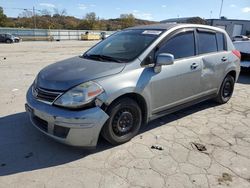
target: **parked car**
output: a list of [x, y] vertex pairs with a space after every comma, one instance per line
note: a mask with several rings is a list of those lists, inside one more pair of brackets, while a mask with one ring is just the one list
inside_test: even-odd
[[237, 41], [233, 43], [235, 47], [239, 52], [240, 50], [241, 56], [241, 67], [244, 68], [250, 68], [250, 41]]
[[235, 36], [233, 37], [233, 41], [247, 41], [250, 39], [248, 37], [243, 35], [238, 35], [240, 36]]
[[15, 42], [14, 37], [13, 35], [7, 34], [0, 34], [0, 42], [7, 43], [14, 43]]
[[9, 43], [19, 42], [22, 40], [20, 38], [11, 34], [0, 34], [0, 42]]
[[242, 56], [242, 60], [250, 60], [250, 41], [238, 41], [233, 43], [236, 49], [241, 52]]
[[218, 28], [202, 25], [159, 24], [129, 28], [114, 34], [96, 45], [79, 57], [74, 57], [48, 66], [40, 71], [27, 93], [27, 100], [26, 109], [33, 125], [46, 135], [62, 143], [75, 146], [96, 146], [100, 134], [113, 145], [121, 144], [127, 142], [137, 134], [141, 126], [152, 120], [186, 107], [210, 99], [214, 99], [220, 104], [228, 103], [233, 93], [234, 85], [238, 78], [240, 70], [240, 52], [235, 49], [230, 38], [224, 30]]

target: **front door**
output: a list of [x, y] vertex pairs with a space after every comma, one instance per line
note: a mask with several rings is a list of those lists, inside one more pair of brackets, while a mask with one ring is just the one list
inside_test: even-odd
[[201, 66], [201, 57], [196, 56], [195, 39], [194, 30], [185, 30], [177, 33], [172, 36], [160, 45], [159, 49], [156, 51], [155, 56], [161, 53], [169, 53], [174, 55], [175, 59], [174, 64], [170, 65], [162, 66], [162, 69], [160, 73], [155, 73], [151, 80], [152, 101], [152, 105], [153, 113], [157, 113], [167, 109], [190, 101], [198, 97], [200, 92]]

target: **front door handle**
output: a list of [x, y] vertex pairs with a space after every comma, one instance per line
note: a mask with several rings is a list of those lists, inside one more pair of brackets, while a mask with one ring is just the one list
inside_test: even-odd
[[224, 56], [221, 60], [224, 62], [226, 62], [228, 59], [225, 57]]
[[194, 63], [191, 65], [191, 69], [194, 70], [199, 66], [197, 63]]

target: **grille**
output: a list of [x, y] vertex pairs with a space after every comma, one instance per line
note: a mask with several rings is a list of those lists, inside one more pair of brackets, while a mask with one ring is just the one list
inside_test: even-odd
[[35, 123], [37, 127], [46, 132], [48, 132], [48, 122], [36, 116], [33, 116], [33, 120]]
[[36, 87], [33, 86], [32, 92], [34, 97], [39, 100], [46, 102], [52, 103], [60, 94], [61, 96], [61, 93], [59, 92], [52, 91], [43, 89]]

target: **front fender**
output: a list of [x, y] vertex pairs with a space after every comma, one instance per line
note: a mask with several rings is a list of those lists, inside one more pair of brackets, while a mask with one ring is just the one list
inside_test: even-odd
[[136, 89], [137, 88], [130, 87], [126, 87], [128, 88], [124, 88], [115, 92], [110, 95], [107, 95], [107, 93], [103, 93], [102, 95], [98, 96], [98, 99], [103, 102], [106, 106], [108, 106], [117, 99], [123, 96], [125, 96], [131, 94], [135, 94], [143, 98], [146, 104], [147, 110], [146, 108], [147, 113], [147, 117], [150, 117], [151, 108], [150, 97], [150, 93], [146, 91], [141, 92], [137, 92]]

